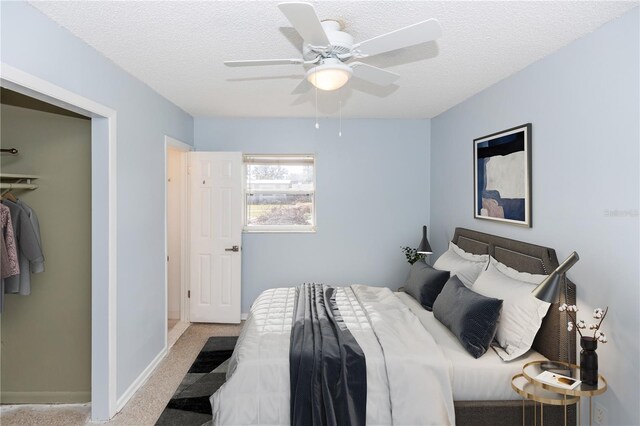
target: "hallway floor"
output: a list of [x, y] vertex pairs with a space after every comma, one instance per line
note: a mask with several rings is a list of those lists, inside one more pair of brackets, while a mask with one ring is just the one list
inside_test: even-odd
[[169, 331], [173, 329], [173, 327], [180, 321], [177, 319], [168, 319], [168, 329]]

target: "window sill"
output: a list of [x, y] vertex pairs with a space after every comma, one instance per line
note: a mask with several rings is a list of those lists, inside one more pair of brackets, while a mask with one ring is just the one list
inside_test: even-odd
[[316, 233], [317, 231], [316, 226], [310, 227], [243, 227], [243, 233]]

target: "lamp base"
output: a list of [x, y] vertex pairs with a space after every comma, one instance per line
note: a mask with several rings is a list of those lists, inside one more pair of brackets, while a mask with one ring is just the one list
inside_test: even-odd
[[544, 371], [550, 371], [554, 373], [568, 377], [572, 377], [572, 369], [567, 367], [567, 365], [565, 364], [552, 361], [547, 361], [540, 364], [540, 368]]

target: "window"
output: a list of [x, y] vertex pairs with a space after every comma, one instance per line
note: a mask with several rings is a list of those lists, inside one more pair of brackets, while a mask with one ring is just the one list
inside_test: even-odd
[[315, 161], [313, 155], [244, 155], [245, 171], [245, 231], [264, 232], [315, 232]]

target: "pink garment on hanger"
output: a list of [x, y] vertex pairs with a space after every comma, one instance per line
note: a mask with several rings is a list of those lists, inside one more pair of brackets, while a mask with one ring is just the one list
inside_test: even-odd
[[16, 243], [15, 241], [9, 208], [1, 204], [0, 205], [0, 211], [1, 239], [0, 244], [1, 258], [1, 262], [0, 274], [2, 279], [19, 274], [20, 273]]

